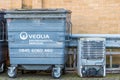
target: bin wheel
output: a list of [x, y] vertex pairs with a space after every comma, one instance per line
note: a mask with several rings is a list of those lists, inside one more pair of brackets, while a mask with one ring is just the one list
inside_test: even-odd
[[52, 77], [56, 79], [60, 78], [62, 73], [61, 72], [61, 68], [60, 67], [58, 68], [53, 68], [52, 71]]
[[17, 71], [15, 67], [9, 67], [8, 70], [8, 76], [11, 78], [15, 78], [17, 75]]
[[0, 73], [4, 72], [5, 68], [5, 64], [3, 63], [2, 62], [0, 69]]

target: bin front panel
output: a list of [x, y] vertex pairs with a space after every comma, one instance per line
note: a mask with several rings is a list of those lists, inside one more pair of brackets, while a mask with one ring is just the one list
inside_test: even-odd
[[[13, 64], [64, 64], [65, 50], [65, 37], [66, 33], [65, 32], [65, 24], [66, 26], [64, 19], [61, 21], [60, 19], [56, 19], [52, 21], [51, 19], [45, 20], [44, 22], [44, 19], [42, 23], [42, 20], [39, 25], [39, 19], [26, 19], [28, 20], [20, 19], [14, 19], [10, 21], [10, 19], [9, 18], [8, 29], [8, 38], [9, 44], [10, 58], [10, 62]], [[56, 22], [57, 23], [53, 23], [53, 21]], [[37, 62], [35, 61], [38, 60]], [[50, 20], [50, 22], [48, 21]]]
[[59, 31], [57, 32], [62, 31], [66, 30], [65, 29], [64, 25], [65, 26], [64, 22], [65, 24], [65, 20], [63, 19], [8, 19], [7, 22], [8, 20], [8, 24], [9, 28], [8, 26], [8, 31], [24, 31], [22, 30], [27, 31], [43, 31], [41, 32], [46, 31]]
[[37, 11], [38, 12], [30, 11], [10, 11], [10, 12], [8, 11], [6, 16], [5, 16], [7, 20], [8, 32], [9, 53], [10, 59], [10, 64], [52, 64], [63, 64], [65, 63], [66, 49], [66, 40], [68, 39], [69, 31], [69, 25], [71, 25], [67, 23], [67, 13], [63, 11], [61, 12], [48, 12], [50, 13], [44, 12], [44, 13]]

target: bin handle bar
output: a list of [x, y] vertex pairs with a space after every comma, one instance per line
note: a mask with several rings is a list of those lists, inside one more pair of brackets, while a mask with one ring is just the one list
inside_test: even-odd
[[69, 40], [73, 40], [72, 39], [70, 36], [72, 36], [72, 27], [71, 16], [69, 16], [69, 24], [70, 30], [69, 34], [70, 32], [69, 38]]
[[73, 22], [69, 21], [69, 31], [70, 37], [69, 35], [69, 40], [71, 40], [70, 36], [72, 36], [72, 23]]
[[[69, 42], [71, 40], [70, 35], [72, 35], [72, 23], [70, 21], [69, 22], [67, 22], [68, 26], [69, 26], [69, 32], [68, 35], [69, 35], [68, 37], [68, 40], [65, 40], [66, 42]], [[71, 34], [69, 35], [69, 34]]]
[[[68, 37], [72, 36], [72, 22], [70, 20], [70, 36]], [[70, 39], [72, 39], [71, 37]]]

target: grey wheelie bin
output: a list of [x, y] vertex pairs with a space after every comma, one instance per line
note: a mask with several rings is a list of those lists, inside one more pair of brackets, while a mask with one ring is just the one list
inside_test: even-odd
[[4, 51], [5, 39], [5, 22], [4, 15], [5, 15], [4, 11], [0, 11], [0, 72], [4, 72], [5, 68], [5, 55], [3, 49]]
[[8, 37], [9, 54], [10, 60], [10, 66], [8, 69], [8, 76], [11, 77], [16, 77], [17, 73], [17, 69], [30, 70], [52, 70], [52, 75], [54, 78], [58, 78], [61, 76], [61, 72], [64, 70], [65, 66], [67, 51], [67, 46], [69, 42], [69, 36], [71, 33], [71, 24], [70, 19], [71, 13], [69, 10], [61, 9], [38, 9], [40, 10], [35, 9], [33, 10], [16, 10], [6, 11], [6, 13], [5, 18], [7, 19]]

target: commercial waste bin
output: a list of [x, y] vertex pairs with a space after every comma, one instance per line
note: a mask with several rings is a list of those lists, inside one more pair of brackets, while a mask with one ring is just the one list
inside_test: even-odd
[[4, 50], [5, 38], [5, 22], [4, 15], [5, 15], [4, 11], [0, 11], [0, 72], [4, 72], [5, 68], [5, 54], [3, 50]]
[[69, 41], [69, 36], [71, 33], [71, 22], [70, 18], [71, 14], [71, 11], [63, 9], [33, 9], [31, 10], [12, 10], [6, 11], [6, 13], [5, 17], [7, 21], [8, 37], [9, 54], [10, 60], [10, 66], [8, 69], [8, 76], [11, 77], [16, 77], [17, 73], [17, 69], [30, 70], [52, 70], [52, 76], [55, 78], [59, 78], [61, 75], [62, 70], [64, 70], [65, 66], [67, 52], [67, 48]]

